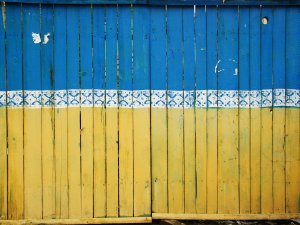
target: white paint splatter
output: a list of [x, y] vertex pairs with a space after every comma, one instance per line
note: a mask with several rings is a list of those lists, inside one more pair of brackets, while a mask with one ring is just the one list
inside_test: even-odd
[[41, 41], [40, 34], [32, 32], [32, 35], [33, 41], [35, 44], [39, 44]]
[[47, 44], [49, 40], [49, 38], [48, 38], [50, 35], [50, 33], [48, 33], [44, 35], [44, 39], [43, 44]]
[[218, 69], [218, 64], [222, 61], [220, 60], [219, 59], [215, 66], [215, 75], [217, 73]]
[[238, 74], [238, 68], [235, 68], [235, 73], [233, 75], [237, 76]]

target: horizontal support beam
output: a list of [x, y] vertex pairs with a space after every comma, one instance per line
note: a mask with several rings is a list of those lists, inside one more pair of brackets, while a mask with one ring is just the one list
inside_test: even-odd
[[162, 213], [152, 213], [152, 218], [155, 219], [165, 219], [186, 220], [279, 220], [296, 219], [300, 219], [300, 213], [296, 213], [276, 214], [182, 214]]
[[222, 5], [227, 6], [225, 5], [231, 6], [235, 5], [235, 6], [239, 5], [243, 6], [260, 5], [278, 5], [276, 6], [285, 5], [300, 5], [300, 0], [8, 0], [4, 2], [21, 3], [19, 2], [26, 3], [31, 3], [54, 4], [126, 4], [149, 5]]
[[15, 224], [13, 225], [30, 224], [51, 224], [55, 225], [64, 224], [64, 225], [69, 224], [122, 224], [151, 223], [153, 218], [149, 217], [121, 217], [119, 218], [100, 218], [80, 219], [41, 219], [11, 220], [0, 220], [0, 224], [3, 225], [10, 225]]

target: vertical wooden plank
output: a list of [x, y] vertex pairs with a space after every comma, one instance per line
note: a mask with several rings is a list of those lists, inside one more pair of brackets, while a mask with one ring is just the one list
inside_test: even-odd
[[183, 57], [182, 52], [182, 43], [183, 31], [182, 27], [183, 19], [182, 7], [168, 7], [167, 14], [168, 21], [167, 22], [167, 28], [168, 48], [167, 52], [168, 60], [168, 130], [168, 193], [169, 213], [184, 213], [184, 162], [183, 139], [183, 87], [182, 79], [183, 65], [182, 61]]
[[106, 148], [105, 141], [106, 136], [105, 133], [105, 88], [105, 60], [104, 56], [105, 52], [104, 49], [105, 45], [104, 38], [104, 28], [105, 10], [104, 6], [93, 6], [93, 57], [93, 66], [94, 74], [93, 78], [94, 92], [94, 217], [102, 217], [106, 216], [106, 168], [105, 153], [106, 155], [105, 146]]
[[118, 217], [118, 140], [118, 102], [117, 89], [118, 89], [117, 76], [117, 10], [116, 6], [107, 6], [106, 9], [106, 161], [107, 169], [106, 167], [107, 185], [107, 217]]
[[41, 129], [42, 135], [42, 165], [43, 207], [43, 218], [46, 219], [55, 218], [55, 175], [54, 152], [54, 119], [53, 96], [53, 88], [54, 83], [53, 70], [53, 5], [42, 5], [41, 10], [41, 34], [47, 35], [48, 42], [43, 45], [41, 49], [41, 72], [42, 104], [42, 125]]
[[133, 90], [137, 90], [137, 92], [133, 94], [133, 120], [134, 138], [133, 136], [134, 144], [134, 216], [147, 216], [151, 215], [151, 187], [150, 148], [150, 71], [150, 62], [149, 55], [150, 47], [149, 49], [150, 28], [149, 24], [150, 20], [150, 11], [148, 6], [140, 6], [138, 7], [134, 7], [133, 24], [133, 39], [134, 57], [133, 61], [134, 65], [133, 72]]
[[207, 98], [207, 159], [207, 213], [217, 213], [218, 199], [217, 178], [218, 174], [217, 153], [217, 113], [218, 113], [216, 109], [217, 105], [217, 98], [213, 97], [217, 95], [216, 91], [217, 89], [217, 77], [215, 72], [215, 68], [217, 61], [217, 7], [207, 7], [206, 11], [207, 19], [207, 92]]
[[300, 83], [300, 69], [299, 64], [300, 48], [299, 39], [300, 29], [299, 25], [300, 21], [300, 12], [299, 8], [288, 7], [286, 14], [286, 106], [289, 108], [286, 108], [286, 213], [298, 212], [299, 214], [300, 208], [299, 200], [300, 198], [300, 178], [299, 174], [300, 168], [300, 113], [299, 96], [298, 98], [298, 102], [293, 101], [291, 96], [299, 95]]
[[22, 88], [23, 90], [22, 79], [22, 28], [21, 21], [22, 9], [20, 4], [8, 4], [6, 7], [6, 28], [7, 72], [7, 91], [8, 89], [7, 103], [8, 107], [7, 112], [8, 134], [8, 213], [8, 219], [22, 219], [24, 216], [24, 201], [23, 168], [23, 95]]
[[[233, 7], [227, 8], [219, 8], [218, 17], [218, 62], [216, 68], [216, 74], [218, 78], [218, 213], [239, 213], [239, 200], [238, 187], [239, 183], [238, 152], [238, 73], [238, 7]], [[231, 101], [227, 101], [229, 97]]]
[[275, 7], [274, 10], [274, 19], [273, 42], [273, 89], [273, 135], [273, 193], [274, 209], [274, 213], [285, 213], [285, 145], [285, 107], [281, 109], [281, 106], [285, 106], [284, 102], [285, 78], [285, 47], [286, 43], [285, 36], [285, 8], [279, 8]]
[[37, 219], [42, 218], [42, 186], [41, 137], [41, 83], [40, 60], [40, 42], [34, 42], [32, 39], [34, 35], [39, 35], [40, 31], [40, 10], [39, 5], [35, 4], [36, 5], [23, 5], [23, 66], [24, 110], [24, 217], [30, 219]]
[[249, 93], [250, 87], [250, 44], [250, 32], [250, 23], [249, 19], [250, 13], [250, 9], [247, 7], [240, 7], [239, 10], [239, 69], [238, 67], [239, 75], [239, 97], [240, 95], [239, 104], [239, 167], [239, 202], [240, 206], [238, 211], [245, 214], [250, 213], [250, 162], [250, 142], [251, 138], [250, 131], [250, 97]]
[[185, 188], [184, 205], [185, 213], [196, 213], [196, 173], [195, 144], [195, 100], [195, 73], [194, 32], [194, 6], [189, 7], [183, 8], [183, 46], [184, 58], [183, 56], [184, 64], [183, 76], [184, 102], [184, 161], [184, 182]]
[[82, 184], [81, 188], [82, 200], [82, 211], [81, 216], [85, 218], [93, 217], [93, 90], [92, 67], [92, 36], [91, 5], [80, 6], [80, 71], [81, 93], [81, 139], [81, 178]]
[[131, 6], [119, 6], [118, 32], [119, 31], [118, 37], [119, 57], [119, 73], [120, 85], [119, 100], [120, 104], [119, 115], [119, 210], [120, 216], [133, 216], [133, 127], [132, 94], [132, 48], [131, 25]]
[[55, 186], [56, 194], [55, 193], [56, 201], [55, 200], [56, 208], [56, 218], [68, 218], [68, 195], [68, 158], [67, 149], [68, 151], [67, 142], [67, 124], [68, 120], [67, 115], [67, 99], [66, 58], [66, 49], [67, 45], [66, 40], [66, 32], [67, 28], [66, 17], [66, 6], [56, 5], [54, 7], [54, 79], [54, 86], [56, 91], [55, 96], [55, 166], [55, 180], [56, 188]]
[[81, 211], [81, 157], [80, 126], [80, 96], [79, 67], [79, 10], [78, 6], [68, 6], [67, 10], [67, 72], [66, 77], [67, 75], [68, 103], [67, 113], [68, 119], [68, 131], [67, 135], [68, 143], [68, 161], [69, 203], [69, 218], [79, 218], [82, 216]]
[[207, 89], [207, 45], [207, 30], [206, 11], [205, 7], [196, 7], [195, 24], [195, 30], [196, 52], [196, 78], [195, 76], [196, 82], [196, 158], [196, 209], [197, 213], [206, 213], [207, 209], [207, 165], [207, 154], [208, 156], [207, 147]]
[[2, 128], [0, 131], [0, 219], [7, 219], [7, 127], [6, 106], [6, 67], [5, 34], [5, 28], [6, 22], [4, 19], [6, 14], [5, 9], [5, 5], [1, 5], [2, 16], [0, 16], [0, 74], [0, 127]]
[[151, 143], [152, 165], [151, 163], [152, 171], [152, 211], [155, 212], [168, 213], [167, 174], [167, 129], [166, 90], [167, 86], [166, 81], [166, 18], [166, 12], [165, 7], [151, 7], [151, 31], [150, 42], [151, 80]]
[[261, 84], [260, 80], [261, 74], [260, 67], [261, 59], [260, 50], [261, 44], [260, 39], [261, 9], [258, 7], [250, 8], [250, 74], [250, 107], [251, 105], [250, 114], [250, 155], [250, 188], [251, 198], [250, 202], [251, 208], [251, 213], [261, 213], [261, 191], [260, 187], [261, 181], [261, 157], [260, 153], [261, 147], [261, 132], [260, 128], [261, 120]]
[[272, 56], [272, 49], [273, 15], [273, 11], [272, 7], [262, 7], [262, 17], [268, 17], [268, 23], [266, 24], [261, 23], [261, 73], [262, 101], [263, 107], [261, 111], [261, 168], [261, 203], [262, 213], [269, 213], [273, 212], [273, 195], [272, 164], [273, 156], [272, 147], [273, 149], [272, 140], [273, 140], [272, 133], [272, 123], [273, 117], [272, 106], [272, 74]]

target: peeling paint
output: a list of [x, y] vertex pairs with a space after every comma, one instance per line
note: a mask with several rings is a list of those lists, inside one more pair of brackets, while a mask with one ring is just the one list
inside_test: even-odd
[[237, 76], [238, 74], [238, 68], [235, 68], [235, 73], [233, 75]]
[[215, 75], [217, 73], [218, 69], [218, 65], [221, 61], [222, 60], [218, 60], [215, 66]]
[[2, 13], [3, 23], [4, 30], [6, 30], [6, 11], [5, 2], [1, 2], [1, 9]]
[[206, 50], [206, 48], [202, 48], [199, 50], [204, 51]]
[[41, 41], [40, 34], [32, 32], [32, 35], [33, 41], [35, 44], [39, 44]]
[[44, 37], [43, 44], [47, 44], [49, 40], [49, 38], [48, 38], [50, 35], [50, 33], [48, 33], [44, 35]]

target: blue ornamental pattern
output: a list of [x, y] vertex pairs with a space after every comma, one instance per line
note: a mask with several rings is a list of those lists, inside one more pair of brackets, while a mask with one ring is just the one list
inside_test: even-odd
[[24, 91], [16, 91], [0, 92], [0, 106], [14, 107], [18, 108], [23, 107], [37, 108], [44, 107], [53, 107], [57, 108], [70, 107], [96, 107], [143, 108], [147, 107], [162, 108], [248, 108], [271, 107], [300, 107], [300, 90], [296, 89], [271, 89], [247, 91], [245, 90], [198, 90], [194, 91], [154, 90], [124, 90], [74, 89], [68, 90]]

